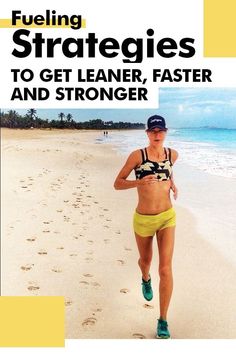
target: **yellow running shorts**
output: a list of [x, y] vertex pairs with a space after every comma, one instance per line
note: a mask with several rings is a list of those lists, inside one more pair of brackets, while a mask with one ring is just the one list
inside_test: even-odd
[[139, 214], [136, 210], [133, 217], [133, 225], [135, 233], [142, 237], [153, 236], [154, 236], [155, 232], [165, 228], [175, 226], [176, 224], [176, 213], [173, 207], [165, 211], [155, 215], [147, 215]]

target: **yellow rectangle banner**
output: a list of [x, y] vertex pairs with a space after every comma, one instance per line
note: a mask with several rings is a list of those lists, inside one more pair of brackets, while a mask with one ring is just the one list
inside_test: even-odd
[[60, 296], [0, 296], [0, 347], [62, 347], [65, 345], [64, 340], [64, 297]]
[[204, 57], [236, 57], [236, 0], [218, 0], [220, 1], [212, 0], [204, 0]]

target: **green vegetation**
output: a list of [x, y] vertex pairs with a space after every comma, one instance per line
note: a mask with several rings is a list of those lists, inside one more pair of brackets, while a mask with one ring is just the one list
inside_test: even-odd
[[101, 119], [95, 119], [87, 121], [82, 122], [78, 122], [74, 120], [71, 114], [66, 115], [62, 112], [59, 113], [57, 119], [53, 119], [49, 121], [49, 119], [42, 119], [37, 116], [37, 111], [34, 109], [29, 109], [26, 114], [27, 115], [22, 116], [14, 110], [10, 110], [6, 113], [0, 112], [0, 127], [15, 128], [23, 129], [36, 128], [46, 128], [53, 129], [51, 128], [62, 129], [99, 129], [103, 130], [116, 129], [144, 129], [145, 125], [142, 123], [118, 122], [109, 121], [105, 122]]

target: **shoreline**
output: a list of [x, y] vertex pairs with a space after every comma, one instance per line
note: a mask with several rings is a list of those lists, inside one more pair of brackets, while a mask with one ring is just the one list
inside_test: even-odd
[[[91, 131], [82, 132], [78, 131], [67, 134], [63, 131], [61, 135], [54, 132], [51, 136], [43, 133], [38, 140], [29, 135], [26, 139], [19, 134], [15, 137], [2, 138], [3, 176], [2, 181], [4, 189], [2, 196], [3, 209], [2, 274], [2, 295], [65, 295], [66, 313], [66, 338], [111, 338], [115, 339], [154, 338], [156, 322], [158, 315], [158, 258], [155, 239], [153, 263], [151, 269], [153, 276], [154, 299], [148, 304], [141, 296], [141, 280], [140, 271], [137, 265], [138, 254], [132, 230], [132, 217], [137, 198], [135, 189], [124, 191], [114, 191], [113, 181], [126, 158], [112, 149], [112, 144], [94, 144], [97, 132]], [[169, 324], [173, 338], [234, 338], [236, 325], [234, 317], [236, 305], [235, 295], [236, 289], [235, 280], [236, 272], [231, 262], [216, 249], [199, 230], [198, 221], [193, 213], [178, 203], [173, 202], [177, 211], [178, 223], [176, 231], [176, 242], [173, 263], [175, 285], [169, 311]], [[184, 201], [195, 193], [190, 182], [185, 189]], [[180, 168], [176, 173], [176, 179], [187, 183]], [[35, 290], [29, 290], [30, 286], [39, 287]]]

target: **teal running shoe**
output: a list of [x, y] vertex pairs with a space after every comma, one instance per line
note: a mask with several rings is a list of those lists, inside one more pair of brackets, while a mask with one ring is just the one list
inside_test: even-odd
[[162, 339], [169, 339], [170, 337], [170, 333], [168, 329], [168, 325], [167, 321], [160, 319], [158, 319], [157, 329], [157, 333], [156, 337]]
[[147, 281], [145, 281], [142, 277], [142, 292], [144, 297], [147, 301], [151, 301], [153, 297], [153, 293], [151, 283], [151, 276], [150, 279]]

